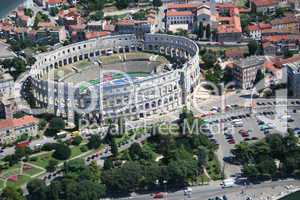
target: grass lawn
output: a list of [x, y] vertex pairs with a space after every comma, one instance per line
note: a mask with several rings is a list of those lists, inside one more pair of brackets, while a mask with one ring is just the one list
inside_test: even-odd
[[[40, 155], [39, 155], [35, 157], [34, 156], [31, 158], [36, 158], [36, 160], [29, 161], [29, 163], [45, 168], [47, 167], [49, 160], [54, 159], [52, 156], [53, 152], [47, 152], [47, 153]], [[81, 146], [74, 146], [72, 147], [71, 148], [71, 155], [69, 159], [73, 158], [81, 154], [82, 153], [80, 149]], [[59, 163], [62, 163], [63, 161], [58, 160]]]
[[143, 144], [143, 150], [149, 153], [153, 159], [154, 160], [160, 156], [162, 156], [154, 151], [156, 150], [154, 145], [150, 143], [146, 142]]
[[0, 179], [0, 189], [1, 191], [4, 187], [4, 185], [5, 181], [2, 179]]
[[74, 64], [76, 68], [81, 69], [81, 70], [86, 68], [91, 65], [91, 62], [88, 60], [83, 60], [81, 61], [80, 61], [75, 64]]
[[18, 174], [20, 171], [20, 164], [15, 164], [17, 165], [14, 165], [11, 167], [2, 171], [1, 170], [0, 177], [5, 179], [9, 177], [10, 176]]
[[33, 176], [33, 175], [41, 173], [43, 170], [35, 167], [30, 168], [32, 169], [27, 169], [25, 170], [24, 168], [23, 173], [26, 175]]
[[81, 154], [82, 153], [80, 149], [81, 145], [79, 146], [75, 146], [71, 148], [71, 154], [70, 158], [73, 158]]
[[52, 159], [52, 152], [47, 152], [47, 153], [40, 155], [31, 157], [37, 159], [35, 160], [29, 161], [29, 163], [45, 168], [47, 167], [45, 166], [47, 166], [50, 159]]
[[15, 182], [8, 180], [7, 182], [7, 186], [10, 186], [15, 188], [19, 188], [20, 187], [31, 180], [32, 179], [28, 176], [20, 175], [18, 176], [18, 180]]
[[124, 134], [120, 137], [116, 137], [115, 140], [116, 140], [116, 144], [121, 144], [127, 140], [129, 140], [131, 136], [127, 133]]

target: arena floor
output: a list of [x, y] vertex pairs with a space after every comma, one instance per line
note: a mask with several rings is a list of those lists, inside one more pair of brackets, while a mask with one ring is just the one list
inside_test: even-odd
[[[120, 54], [116, 54], [109, 56], [101, 56], [100, 59], [102, 63], [102, 72], [104, 76], [104, 81], [110, 81], [126, 77], [135, 78], [140, 78], [151, 75], [156, 67], [166, 64], [170, 63], [165, 57], [158, 55], [150, 53], [144, 52], [130, 52], [132, 53]], [[100, 68], [93, 63], [89, 60], [84, 60], [73, 64], [63, 66], [57, 69], [51, 71], [42, 78], [44, 79], [62, 81], [77, 84], [81, 82], [93, 82], [96, 84], [99, 80]]]

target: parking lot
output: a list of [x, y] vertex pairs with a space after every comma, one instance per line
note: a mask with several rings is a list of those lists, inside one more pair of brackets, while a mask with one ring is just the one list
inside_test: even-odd
[[[223, 157], [228, 157], [232, 155], [231, 152], [235, 145], [243, 141], [251, 143], [263, 138], [269, 134], [279, 133], [283, 135], [287, 133], [287, 128], [294, 129], [300, 127], [300, 117], [296, 109], [292, 108], [285, 111], [280, 109], [274, 109], [266, 108], [268, 109], [263, 109], [258, 112], [250, 114], [244, 114], [243, 112], [237, 113], [236, 112], [234, 116], [230, 115], [218, 115], [222, 117], [218, 119], [214, 118], [207, 120], [207, 124], [211, 131], [209, 134], [210, 138], [219, 144], [218, 157], [221, 163], [224, 168], [225, 174], [228, 177], [233, 176], [240, 172], [240, 166], [236, 165], [233, 165], [223, 161]], [[289, 116], [288, 120], [282, 116]]]

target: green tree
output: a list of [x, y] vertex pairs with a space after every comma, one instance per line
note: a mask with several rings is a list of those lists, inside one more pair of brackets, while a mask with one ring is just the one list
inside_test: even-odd
[[278, 18], [284, 17], [284, 8], [280, 7], [278, 8], [276, 8], [275, 16]]
[[46, 193], [47, 189], [45, 184], [44, 181], [38, 179], [34, 179], [28, 183], [26, 187], [28, 191], [30, 198], [30, 200], [47, 200], [47, 196]]
[[54, 17], [59, 13], [59, 9], [57, 7], [53, 7], [51, 8], [50, 9], [49, 14]]
[[25, 8], [24, 10], [24, 14], [27, 16], [32, 17], [33, 15], [33, 10], [28, 8]]
[[284, 143], [286, 152], [298, 152], [299, 149], [298, 146], [299, 139], [298, 138], [294, 133], [290, 132], [289, 132], [287, 136], [285, 137], [283, 141]]
[[248, 165], [244, 165], [242, 169], [243, 174], [251, 180], [256, 180], [259, 176], [259, 172], [255, 165], [253, 164], [246, 164]]
[[208, 159], [208, 150], [204, 147], [202, 146], [198, 148], [197, 156], [198, 160], [198, 167], [202, 168], [203, 167], [207, 165]]
[[[25, 61], [20, 58], [14, 58], [12, 59], [6, 59], [0, 62], [0, 63], [3, 67], [3, 68], [8, 70], [8, 71], [14, 78], [15, 79], [22, 73], [26, 71], [26, 65]], [[21, 46], [20, 48], [22, 48]]]
[[157, 187], [156, 183], [158, 179], [159, 180], [164, 180], [168, 179], [168, 177], [167, 168], [164, 166], [160, 166], [159, 163], [155, 162], [148, 162], [150, 163], [146, 163], [143, 167], [143, 177], [144, 177], [140, 184], [141, 189], [142, 188], [146, 188], [153, 189]]
[[98, 164], [94, 161], [93, 160], [89, 166], [89, 170], [91, 171], [92, 175], [93, 175], [91, 180], [96, 183], [99, 183], [100, 181], [101, 176], [100, 169], [97, 165]]
[[65, 123], [63, 119], [56, 117], [55, 117], [50, 121], [49, 126], [50, 128], [58, 131], [64, 129], [65, 127]]
[[40, 11], [36, 14], [35, 18], [33, 27], [34, 26], [37, 30], [39, 22], [48, 22], [50, 21], [49, 16], [45, 14]]
[[15, 152], [14, 154], [18, 160], [19, 160], [24, 157], [30, 155], [32, 151], [31, 150], [29, 147], [17, 147], [15, 148]]
[[250, 55], [255, 55], [256, 54], [259, 47], [258, 46], [257, 42], [255, 40], [251, 40], [248, 44], [248, 50]]
[[83, 7], [88, 9], [88, 12], [99, 10], [103, 10], [105, 2], [104, 0], [81, 0], [80, 3]]
[[152, 2], [154, 7], [158, 7], [162, 6], [162, 1], [160, 0], [153, 0], [153, 2]]
[[210, 24], [207, 24], [205, 31], [206, 29], [206, 38], [209, 39], [211, 38], [211, 33]]
[[82, 141], [83, 140], [81, 136], [77, 136], [73, 138], [72, 144], [76, 146], [80, 145]]
[[129, 0], [116, 0], [116, 7], [119, 9], [123, 9], [127, 8], [129, 4]]
[[276, 158], [281, 160], [283, 159], [285, 155], [286, 149], [284, 145], [284, 140], [282, 136], [283, 135], [277, 134], [271, 134], [266, 137], [266, 141], [268, 144], [271, 150], [271, 154], [273, 158]]
[[59, 160], [67, 160], [71, 155], [71, 150], [67, 145], [63, 144], [57, 144], [54, 152], [52, 156], [55, 158]]
[[143, 151], [139, 143], [135, 143], [131, 145], [129, 149], [129, 154], [132, 160], [140, 160], [143, 156]]
[[262, 175], [268, 177], [274, 177], [277, 172], [277, 168], [275, 162], [272, 158], [268, 158], [270, 159], [265, 159], [259, 163], [257, 164], [257, 168], [261, 174]]
[[127, 193], [135, 191], [138, 188], [140, 179], [142, 176], [142, 169], [141, 165], [137, 162], [129, 162], [131, 161], [127, 162], [119, 168], [114, 168], [110, 170], [105, 170], [102, 174], [102, 182], [106, 185], [108, 190], [113, 192], [114, 194], [119, 193]]
[[202, 22], [199, 23], [197, 34], [198, 38], [198, 39], [202, 39], [204, 35], [204, 26]]
[[111, 152], [113, 156], [117, 156], [118, 154], [118, 147], [114, 138], [113, 139], [111, 145]]
[[103, 167], [104, 170], [108, 170], [113, 168], [113, 162], [111, 158], [107, 158], [104, 162], [104, 166]]
[[231, 150], [231, 153], [242, 163], [246, 163], [253, 159], [253, 156], [254, 152], [250, 145], [249, 144], [245, 142], [241, 142], [240, 144], [235, 145], [235, 148]]
[[48, 172], [54, 172], [56, 169], [56, 167], [58, 163], [58, 161], [53, 159], [50, 159], [46, 168]]
[[92, 135], [89, 140], [87, 145], [89, 149], [98, 149], [102, 143], [102, 140], [100, 135]]
[[63, 187], [60, 181], [53, 180], [50, 185], [48, 189], [48, 199], [55, 200], [61, 200], [60, 196], [63, 192]]
[[96, 14], [91, 15], [91, 19], [97, 21], [102, 20], [104, 15], [104, 12], [102, 10], [98, 10], [94, 13]]
[[3, 189], [1, 196], [1, 199], [4, 200], [25, 200], [25, 197], [23, 196], [21, 191], [16, 189], [16, 188], [11, 186], [7, 186], [7, 187]]
[[75, 195], [76, 193], [77, 197], [73, 199], [77, 200], [81, 200], [86, 199], [86, 200], [91, 199], [91, 200], [98, 199], [102, 198], [105, 194], [106, 193], [106, 189], [105, 185], [93, 182], [94, 181], [89, 180], [85, 180], [75, 184], [77, 185]]
[[46, 126], [47, 125], [47, 121], [43, 119], [41, 119], [38, 124], [38, 128], [39, 130], [43, 130]]
[[216, 53], [210, 50], [208, 50], [202, 57], [202, 59], [204, 63], [204, 68], [209, 69], [213, 67], [214, 67], [214, 66], [217, 61], [217, 57]]

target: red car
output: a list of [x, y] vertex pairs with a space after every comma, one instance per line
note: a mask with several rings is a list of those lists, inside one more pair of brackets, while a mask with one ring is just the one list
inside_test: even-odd
[[249, 137], [249, 134], [247, 133], [243, 134], [242, 133], [242, 137]]
[[235, 144], [236, 143], [234, 139], [231, 139], [227, 141], [229, 142], [227, 143], [231, 144]]
[[243, 129], [238, 132], [241, 134], [247, 134], [249, 132]]
[[165, 197], [166, 195], [166, 194], [162, 192], [158, 192], [154, 194], [153, 198], [156, 199], [161, 199]]

